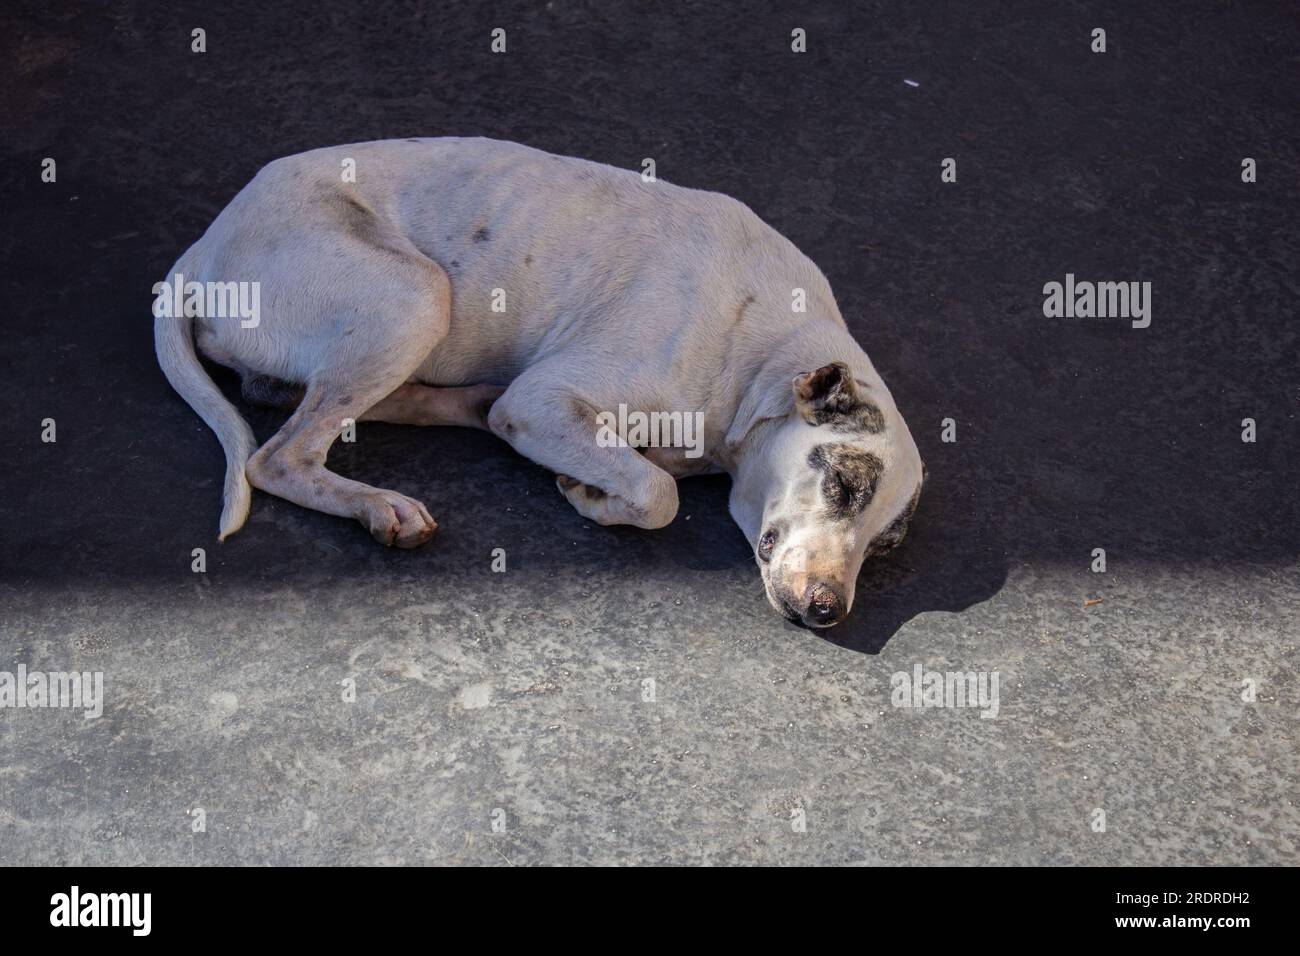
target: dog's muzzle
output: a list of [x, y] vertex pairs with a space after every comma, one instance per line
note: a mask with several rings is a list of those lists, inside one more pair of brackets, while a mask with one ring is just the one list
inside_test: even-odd
[[826, 627], [839, 623], [847, 612], [846, 603], [833, 588], [823, 583], [812, 586], [809, 590], [806, 610], [802, 615], [804, 623], [812, 627]]
[[824, 628], [832, 626], [843, 620], [847, 613], [847, 603], [832, 586], [824, 583], [817, 583], [809, 586], [801, 601], [793, 601], [788, 597], [777, 595], [779, 608], [785, 617], [793, 623], [801, 624], [810, 628]]

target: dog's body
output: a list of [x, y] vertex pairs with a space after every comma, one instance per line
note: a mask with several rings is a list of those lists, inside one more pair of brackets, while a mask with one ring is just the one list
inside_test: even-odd
[[[914, 507], [922, 472], [915, 445], [881, 379], [847, 330], [825, 278], [812, 262], [740, 203], [719, 194], [684, 189], [595, 163], [551, 155], [511, 143], [479, 139], [380, 141], [318, 150], [272, 162], [244, 188], [172, 270], [189, 282], [259, 281], [264, 319], [249, 329], [235, 319], [158, 317], [155, 328], [160, 363], [173, 385], [220, 436], [229, 461], [222, 538], [241, 527], [249, 507], [248, 483], [308, 507], [361, 520], [384, 543], [412, 546], [425, 542], [437, 527], [420, 502], [342, 478], [324, 468], [325, 454], [350, 419], [488, 427], [526, 456], [559, 473], [561, 490], [579, 512], [601, 523], [660, 528], [677, 512], [676, 477], [712, 470], [733, 474], [732, 514], [758, 549], [770, 600], [789, 617], [822, 626], [846, 614], [862, 556]], [[597, 415], [624, 404], [632, 410], [703, 413], [703, 456], [689, 458], [681, 449], [609, 447], [595, 440]], [[248, 396], [287, 395], [298, 409], [279, 433], [256, 453], [252, 433], [196, 362], [194, 342], [202, 353], [243, 373]], [[778, 524], [782, 558], [762, 546]], [[343, 181], [348, 159], [355, 162], [355, 182]]]

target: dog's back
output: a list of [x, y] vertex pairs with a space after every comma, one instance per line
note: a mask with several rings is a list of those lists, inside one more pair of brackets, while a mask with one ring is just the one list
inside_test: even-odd
[[[550, 154], [518, 144], [479, 138], [437, 138], [361, 143], [315, 150], [270, 163], [231, 203], [190, 255], [217, 279], [235, 273], [261, 279], [268, 317], [285, 326], [273, 310], [315, 290], [301, 288], [302, 261], [335, 255], [339, 236], [375, 255], [408, 255], [413, 248], [446, 271], [453, 289], [452, 328], [416, 376], [431, 385], [510, 379], [543, 352], [566, 346], [651, 353], [669, 339], [691, 353], [707, 348], [724, 332], [739, 303], [768, 294], [788, 317], [791, 292], [796, 286], [838, 317], [828, 284], [815, 266], [743, 204], [725, 195], [646, 180], [635, 171]], [[258, 334], [200, 338], [201, 348], [218, 360], [251, 363], [267, 374], [300, 380], [303, 365], [283, 353], [272, 328]], [[290, 332], [299, 339], [313, 317], [296, 316]], [[355, 282], [344, 260], [330, 278]]]

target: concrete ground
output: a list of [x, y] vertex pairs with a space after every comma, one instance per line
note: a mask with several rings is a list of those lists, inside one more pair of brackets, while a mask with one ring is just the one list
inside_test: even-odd
[[[1288, 4], [840, 4], [743, 15], [714, 3], [553, 2], [542, 4], [317, 4], [297, 13], [280, 4], [9, 4], [1, 15], [3, 268], [0, 669], [103, 671], [104, 713], [0, 708], [0, 863], [479, 863], [1295, 864], [1300, 857], [1297, 739], [1300, 522], [1297, 515], [1297, 23]], [[546, 473], [486, 433], [366, 425], [330, 459], [340, 472], [422, 498], [442, 525], [433, 545], [412, 553], [380, 549], [360, 526], [257, 494], [249, 527], [221, 546], [215, 540], [223, 460], [215, 438], [165, 383], [152, 354], [150, 286], [264, 162], [308, 148], [371, 138], [484, 134], [632, 168], [653, 156], [661, 179], [736, 195], [821, 264], [849, 323], [890, 385], [931, 470], [907, 544], [864, 570], [851, 620], [824, 636], [789, 626], [766, 605], [750, 547], [726, 516], [726, 479], [684, 481], [679, 519], [662, 533], [594, 527], [566, 505]], [[1152, 322], [1044, 318], [1042, 286], [1065, 278], [1152, 282]], [[916, 669], [997, 674], [999, 710], [894, 707], [891, 679]], [[244, 408], [262, 438], [281, 416]], [[507, 55], [489, 53], [490, 30], [507, 29]], [[807, 30], [808, 53], [790, 52], [792, 28]], [[206, 29], [207, 53], [189, 52], [192, 28]], [[958, 182], [940, 182], [943, 158], [957, 159]], [[57, 159], [57, 182], [39, 180], [45, 156]], [[1242, 183], [1242, 158], [1257, 161], [1258, 182]], [[506, 549], [507, 573], [491, 572], [492, 549]], [[1107, 31], [1106, 53], [1090, 52], [1094, 27]], [[207, 549], [206, 573], [191, 570], [193, 548]], [[41, 442], [42, 420], [56, 420], [57, 442]], [[1242, 442], [1242, 419], [1256, 420], [1257, 442]]]

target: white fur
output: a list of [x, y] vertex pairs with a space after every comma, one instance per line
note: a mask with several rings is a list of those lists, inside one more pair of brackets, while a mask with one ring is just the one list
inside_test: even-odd
[[[337, 391], [339, 370], [377, 361], [377, 337], [395, 323], [410, 322], [412, 335], [384, 369], [411, 383], [441, 387], [492, 383], [509, 387], [492, 411], [490, 426], [520, 451], [592, 488], [610, 492], [603, 505], [579, 488], [565, 493], [585, 515], [655, 527], [671, 521], [678, 502], [669, 477], [713, 469], [733, 474], [732, 514], [752, 543], [773, 511], [808, 507], [806, 451], [822, 432], [794, 416], [791, 378], [834, 361], [843, 361], [883, 413], [887, 428], [868, 445], [887, 464], [876, 504], [832, 550], [841, 555], [835, 577], [849, 595], [869, 539], [907, 502], [920, 481], [920, 456], [887, 388], [845, 326], [826, 279], [814, 264], [740, 202], [720, 194], [643, 181], [639, 173], [487, 139], [444, 138], [363, 143], [316, 150], [271, 162], [243, 189], [174, 268], [191, 281], [260, 281], [263, 319], [255, 329], [231, 320], [196, 319], [193, 335], [201, 352], [234, 368]], [[704, 460], [692, 463], [664, 454], [618, 458], [590, 443], [545, 434], [547, 423], [576, 403], [598, 410], [632, 408], [704, 413]], [[189, 321], [161, 318], [156, 321], [157, 356], [169, 380], [217, 433], [229, 459], [222, 537], [241, 526], [249, 508], [245, 465], [253, 451], [252, 434], [197, 364]], [[412, 319], [450, 279], [450, 318]], [[806, 289], [808, 312], [796, 315], [791, 306], [793, 288]], [[344, 159], [355, 160], [356, 183], [342, 182]], [[494, 290], [504, 291], [506, 312], [492, 312]], [[811, 516], [802, 534], [821, 534]]]

